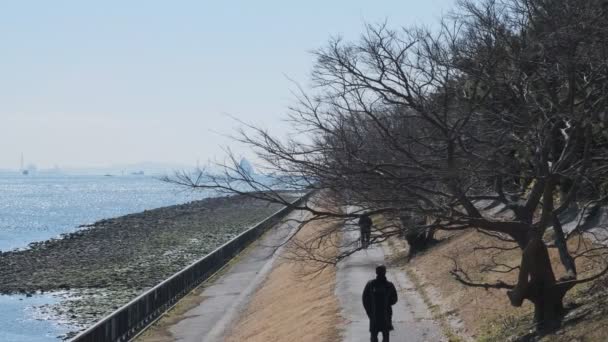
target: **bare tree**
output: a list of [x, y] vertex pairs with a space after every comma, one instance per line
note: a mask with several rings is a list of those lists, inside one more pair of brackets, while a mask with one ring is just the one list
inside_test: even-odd
[[[351, 220], [363, 212], [388, 218], [373, 237], [372, 244], [409, 231], [473, 229], [497, 239], [512, 242], [522, 253], [521, 265], [506, 271], [519, 271], [519, 283], [475, 283], [456, 265], [452, 275], [465, 285], [508, 290], [512, 305], [519, 306], [525, 298], [535, 304], [535, 321], [545, 327], [555, 326], [563, 313], [563, 296], [575, 285], [595, 279], [608, 272], [608, 267], [580, 280], [567, 240], [585, 234], [582, 218], [573, 231], [563, 230], [562, 216], [568, 212], [583, 218], [590, 207], [604, 202], [607, 157], [605, 126], [608, 101], [607, 13], [602, 1], [550, 0], [489, 0], [481, 2], [460, 1], [459, 10], [441, 23], [440, 29], [431, 31], [417, 28], [391, 30], [385, 25], [369, 25], [359, 42], [345, 42], [337, 38], [315, 53], [317, 62], [313, 72], [314, 94], [301, 91], [289, 116], [295, 131], [290, 139], [282, 140], [262, 129], [250, 125], [237, 137], [255, 150], [270, 176], [262, 180], [245, 172], [232, 155], [223, 174], [179, 174], [169, 180], [183, 185], [237, 193], [291, 206], [279, 189], [310, 189], [322, 191], [322, 198], [334, 205], [304, 204], [296, 208], [312, 213], [307, 222], [323, 219]], [[553, 243], [569, 276], [556, 280], [547, 251], [546, 230], [553, 230]], [[494, 218], [483, 209], [489, 204], [504, 206], [504, 214]], [[425, 218], [424, 222], [401, 228], [398, 217]], [[339, 257], [324, 261], [333, 264], [359, 249], [354, 245], [345, 247]], [[313, 258], [315, 243], [311, 243], [303, 255]], [[335, 238], [335, 234], [326, 231], [317, 238]], [[589, 244], [588, 251], [603, 248]], [[605, 253], [593, 253], [601, 259]]]

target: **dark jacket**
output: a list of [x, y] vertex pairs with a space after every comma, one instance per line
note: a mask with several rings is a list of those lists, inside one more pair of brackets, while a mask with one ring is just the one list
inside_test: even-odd
[[389, 331], [391, 327], [392, 306], [397, 302], [397, 294], [394, 284], [383, 278], [376, 278], [376, 279], [369, 281], [366, 285], [362, 296], [363, 304], [370, 322], [369, 332]]
[[371, 230], [371, 227], [373, 223], [370, 217], [366, 215], [362, 215], [359, 220], [358, 223], [362, 231], [367, 231]]

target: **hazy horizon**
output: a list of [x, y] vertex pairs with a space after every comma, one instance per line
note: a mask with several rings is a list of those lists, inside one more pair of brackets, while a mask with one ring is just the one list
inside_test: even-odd
[[[157, 169], [180, 170], [192, 168], [210, 166], [207, 162], [182, 163], [175, 162], [141, 161], [134, 161], [136, 162], [124, 163], [115, 163], [85, 164], [78, 166], [73, 166], [68, 164], [64, 165], [55, 164], [55, 165], [48, 167], [41, 167], [34, 163], [25, 163], [24, 169], [32, 168], [36, 171], [41, 172], [62, 171], [66, 172], [89, 171], [126, 170], [126, 171], [153, 170]], [[0, 172], [20, 172], [21, 170], [20, 165], [12, 167], [0, 167]]]
[[347, 39], [356, 39], [363, 31], [365, 23], [387, 22], [393, 27], [435, 23], [441, 13], [451, 9], [453, 0], [383, 1], [379, 3], [356, 1], [287, 3], [278, 1], [217, 3], [148, 1], [87, 3], [72, 1], [37, 2], [25, 1], [0, 4], [0, 31], [3, 43], [3, 53], [0, 57], [0, 71], [3, 76], [0, 85], [0, 169], [18, 169], [22, 152], [27, 164], [33, 163], [40, 168], [81, 168], [152, 162], [192, 165], [223, 157], [221, 147], [229, 145], [238, 153], [251, 157], [249, 152], [226, 137], [239, 125], [230, 116], [280, 132], [285, 132], [284, 114], [292, 100], [293, 80], [308, 89], [309, 75], [314, 61], [310, 51], [324, 46], [330, 37], [339, 35]]

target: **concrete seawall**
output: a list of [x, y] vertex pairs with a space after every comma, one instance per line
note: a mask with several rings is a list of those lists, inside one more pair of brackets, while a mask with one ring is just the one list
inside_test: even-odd
[[[192, 264], [131, 301], [94, 325], [76, 336], [72, 341], [123, 341], [131, 338], [170, 308], [182, 297], [223, 267], [227, 263], [252, 242], [259, 238], [266, 230], [280, 222], [282, 218], [291, 211], [291, 207], [285, 207], [223, 245], [208, 255]], [[303, 196], [292, 203], [296, 205], [307, 199], [307, 195]]]

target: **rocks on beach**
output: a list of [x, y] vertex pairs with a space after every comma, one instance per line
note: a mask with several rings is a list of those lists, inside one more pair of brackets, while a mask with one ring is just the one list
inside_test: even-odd
[[1, 294], [56, 292], [64, 299], [60, 305], [52, 305], [43, 309], [79, 328], [84, 328], [110, 312], [123, 305], [146, 289], [155, 285], [199, 258], [207, 254], [244, 230], [278, 210], [281, 206], [243, 196], [211, 198], [180, 205], [171, 206], [104, 220], [83, 227], [78, 231], [56, 239], [31, 244], [29, 249], [0, 253], [0, 290]]

